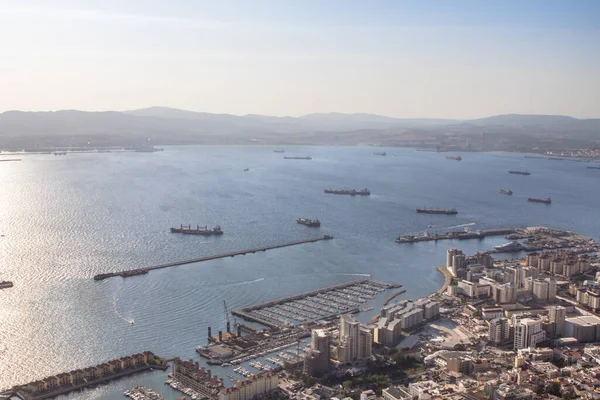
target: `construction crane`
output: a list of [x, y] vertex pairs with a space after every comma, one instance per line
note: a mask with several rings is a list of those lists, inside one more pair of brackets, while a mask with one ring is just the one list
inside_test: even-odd
[[229, 326], [230, 323], [229, 316], [228, 308], [225, 300], [223, 300], [224, 309], [227, 325]]

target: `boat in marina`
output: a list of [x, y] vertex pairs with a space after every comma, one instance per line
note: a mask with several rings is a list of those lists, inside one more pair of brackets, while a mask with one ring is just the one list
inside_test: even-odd
[[502, 252], [515, 252], [520, 251], [524, 249], [523, 245], [517, 241], [511, 241], [511, 242], [501, 245], [495, 246], [495, 249]]

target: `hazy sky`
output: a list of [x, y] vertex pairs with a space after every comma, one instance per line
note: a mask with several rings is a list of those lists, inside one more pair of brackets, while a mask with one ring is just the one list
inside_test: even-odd
[[199, 111], [241, 114], [300, 115], [315, 112], [368, 112], [400, 117], [437, 117], [468, 118], [507, 113], [565, 114], [580, 117], [600, 117], [600, 1], [554, 0], [451, 1], [253, 0], [239, 1], [159, 0], [0, 0], [0, 110], [54, 110], [58, 109], [121, 110], [160, 105]]

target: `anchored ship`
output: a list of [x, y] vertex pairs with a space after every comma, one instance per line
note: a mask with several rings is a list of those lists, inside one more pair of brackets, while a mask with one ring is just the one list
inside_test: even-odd
[[373, 155], [380, 156], [386, 156], [386, 152], [374, 152]]
[[547, 204], [551, 204], [551, 198], [549, 197], [545, 198], [547, 199], [532, 198], [528, 198], [528, 202], [541, 203]]
[[588, 166], [585, 168], [590, 169], [600, 169], [600, 167], [592, 166]]
[[10, 281], [1, 281], [0, 284], [0, 289], [10, 288], [13, 287], [13, 283]]
[[509, 189], [500, 189], [499, 192], [501, 194], [512, 195], [513, 193], [513, 191]]
[[278, 153], [285, 153], [285, 150], [283, 149], [275, 149], [277, 150], [273, 150], [273, 152]]
[[453, 215], [458, 214], [458, 211], [454, 208], [450, 209], [430, 208], [419, 208], [415, 211], [418, 213], [434, 214], [438, 214]]
[[312, 157], [310, 156], [285, 156], [282, 158], [286, 159], [303, 160], [312, 160]]
[[311, 227], [320, 227], [320, 221], [317, 219], [314, 220], [306, 218], [299, 218], [295, 221], [299, 224], [300, 224]]
[[212, 235], [222, 235], [223, 233], [219, 225], [215, 226], [214, 228], [210, 229], [206, 226], [202, 227], [198, 226], [194, 229], [189, 225], [187, 226], [181, 225], [180, 228], [170, 228], [171, 233], [177, 233], [197, 235], [211, 236]]
[[460, 156], [446, 156], [447, 161], [448, 160], [452, 160], [461, 161], [462, 159], [462, 157]]
[[365, 188], [365, 189], [358, 191], [354, 189], [350, 190], [329, 189], [324, 189], [324, 193], [330, 194], [345, 195], [349, 195], [353, 196], [358, 195], [365, 195], [367, 196], [371, 194], [369, 190]]
[[531, 173], [526, 170], [525, 171], [509, 170], [508, 172], [509, 174], [524, 175], [531, 175]]
[[513, 252], [520, 251], [524, 249], [523, 245], [517, 241], [513, 241], [502, 245], [495, 246], [495, 249], [499, 251], [506, 252]]

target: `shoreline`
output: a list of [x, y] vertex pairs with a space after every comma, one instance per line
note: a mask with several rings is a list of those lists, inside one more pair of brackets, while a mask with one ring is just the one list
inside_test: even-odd
[[444, 282], [441, 288], [431, 294], [437, 295], [441, 295], [445, 293], [447, 289], [450, 285], [452, 281], [453, 276], [451, 274], [444, 265], [441, 265], [436, 268], [438, 272], [440, 272], [444, 277]]
[[[426, 149], [438, 153], [462, 153], [513, 154], [537, 156], [544, 159], [548, 159], [550, 157], [559, 158], [570, 161], [585, 162], [600, 162], [600, 158], [588, 157], [558, 156], [554, 156], [543, 153], [516, 151], [495, 149], [497, 150], [467, 149], [442, 149], [438, 152], [433, 148], [426, 148], [414, 146], [385, 146], [370, 144], [345, 144], [323, 143], [319, 144], [311, 143], [300, 144], [300, 143], [281, 144], [261, 143], [247, 143], [247, 142], [235, 144], [229, 143], [208, 143], [166, 144], [157, 142], [154, 146], [173, 147], [271, 147], [277, 148], [288, 147], [349, 147], [371, 149], [411, 149], [416, 151]], [[45, 155], [52, 154], [54, 151], [46, 152], [25, 152], [21, 150], [14, 150], [4, 149], [0, 151], [0, 156], [9, 155]], [[107, 146], [108, 152], [113, 153], [117, 153], [136, 152], [133, 150], [117, 149], [123, 146]], [[74, 154], [99, 153], [103, 153], [102, 151], [98, 152], [96, 147], [95, 149], [83, 150], [67, 151]], [[65, 150], [59, 146], [53, 146], [57, 149]]]

